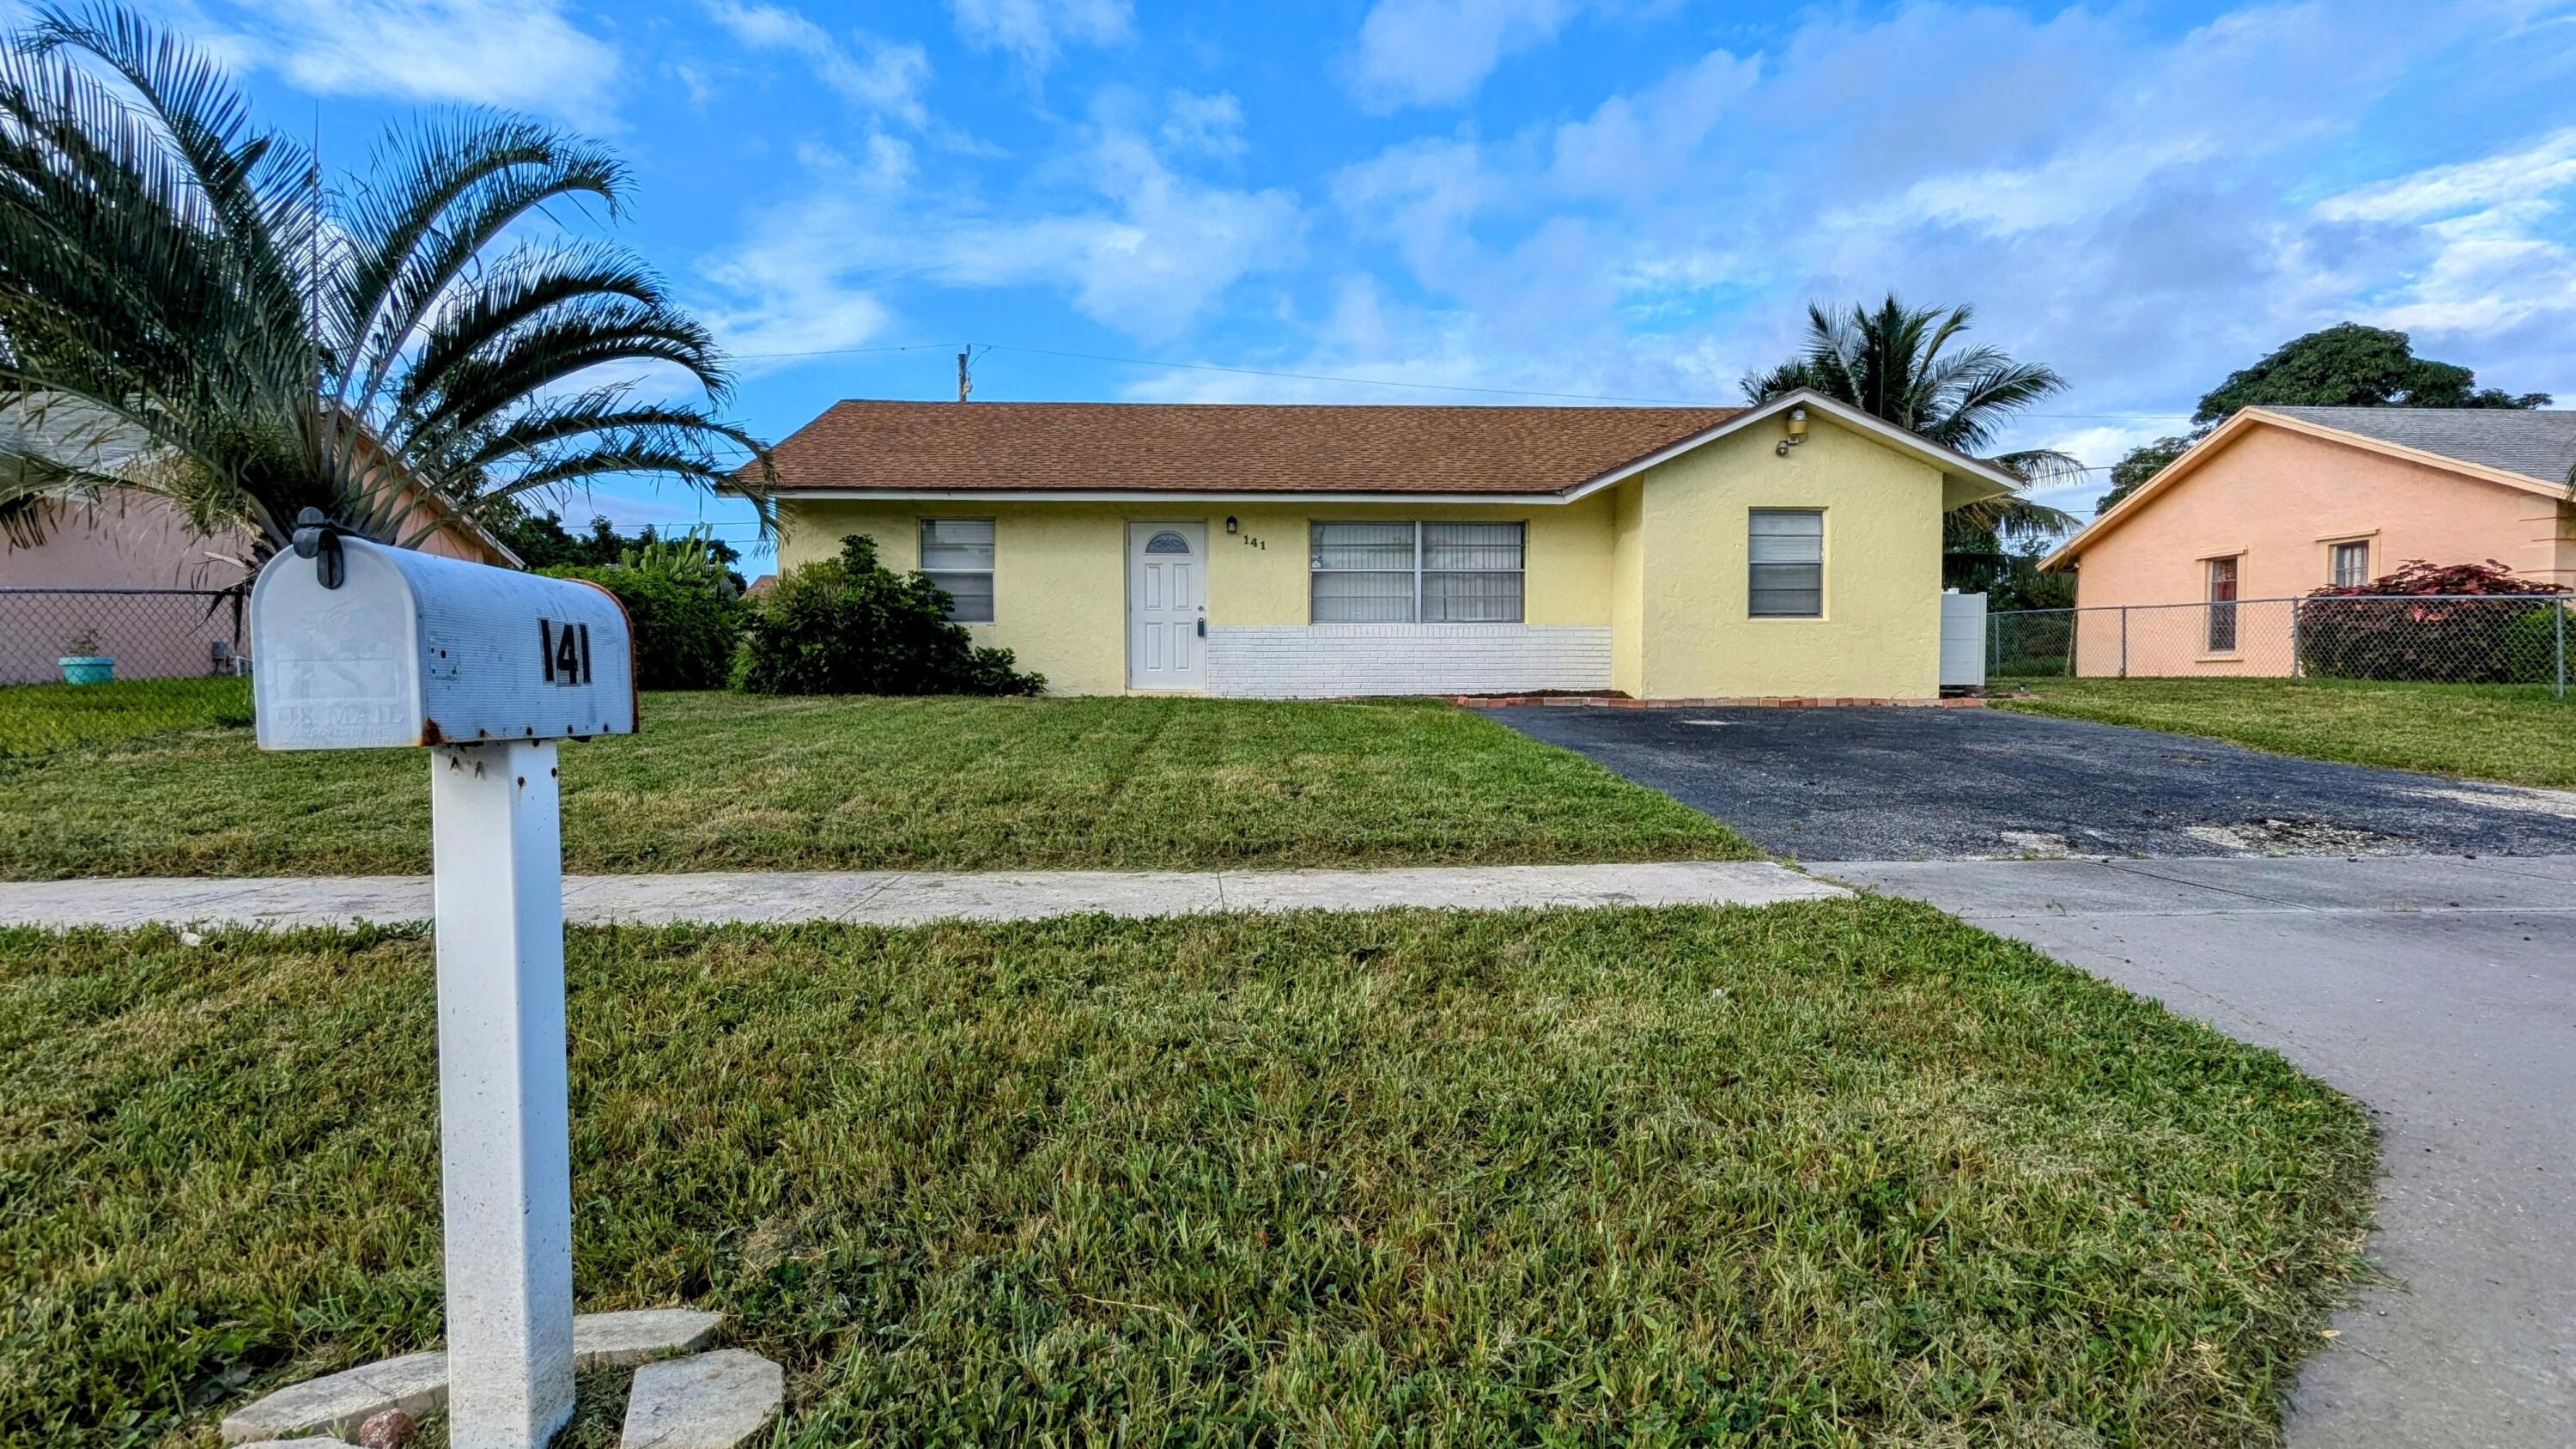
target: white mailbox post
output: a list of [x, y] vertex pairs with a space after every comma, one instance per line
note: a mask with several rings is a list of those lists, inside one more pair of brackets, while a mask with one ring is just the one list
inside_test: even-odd
[[258, 574], [251, 600], [257, 739], [264, 750], [429, 747], [435, 880], [438, 1035], [451, 1440], [457, 1449], [538, 1449], [568, 1420], [573, 1404], [571, 1218], [557, 739], [633, 732], [637, 722], [631, 630], [622, 606], [603, 590], [341, 537], [308, 512], [292, 553], [278, 554]]

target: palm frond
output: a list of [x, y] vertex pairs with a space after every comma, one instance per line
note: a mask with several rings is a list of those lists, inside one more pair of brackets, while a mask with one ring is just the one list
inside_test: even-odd
[[1802, 359], [1782, 363], [1767, 372], [1746, 373], [1739, 381], [1739, 386], [1749, 405], [1758, 405], [1802, 388], [1822, 391], [1806, 362]]
[[363, 411], [401, 364], [402, 354], [436, 309], [506, 229], [555, 201], [589, 195], [618, 216], [627, 182], [624, 166], [605, 150], [529, 120], [470, 111], [388, 134], [376, 157], [377, 174], [357, 187], [344, 207], [353, 259], [336, 308], [353, 343], [352, 374], [343, 384], [342, 398]]
[[[1990, 446], [2013, 415], [2065, 388], [2064, 379], [2046, 366], [2018, 362], [1990, 345], [1955, 346], [1971, 326], [1972, 307], [1909, 308], [1891, 293], [1874, 307], [1858, 303], [1842, 314], [1810, 302], [1802, 353], [1770, 370], [1746, 374], [1740, 383], [1750, 401], [1759, 403], [1803, 385], [1957, 452], [1977, 455]], [[2081, 466], [2063, 454], [2035, 449], [1989, 460], [2025, 479], [2052, 479]], [[2019, 518], [2064, 514], [2040, 508]]]
[[620, 248], [538, 239], [495, 258], [502, 237], [560, 204], [622, 214], [628, 179], [621, 162], [593, 143], [534, 121], [484, 111], [448, 114], [390, 133], [362, 181], [327, 189], [308, 151], [256, 124], [241, 94], [209, 58], [125, 6], [50, 7], [0, 47], [0, 398], [57, 399], [91, 409], [132, 435], [135, 452], [115, 469], [93, 469], [40, 436], [0, 445], [0, 528], [26, 528], [52, 498], [122, 489], [168, 498], [208, 534], [250, 529], [262, 549], [283, 545], [299, 508], [321, 506], [360, 531], [391, 538], [471, 504], [498, 476], [512, 490], [602, 476], [622, 457], [642, 474], [712, 487], [746, 435], [695, 407], [638, 410], [591, 397], [584, 429], [546, 400], [589, 370], [667, 363], [692, 375], [712, 402], [724, 398], [730, 377], [708, 331], [672, 305], [659, 279]]
[[2046, 538], [2067, 534], [2081, 524], [2071, 513], [2009, 493], [1966, 504], [1950, 510], [1947, 516], [1970, 527], [1988, 530], [2008, 539]]

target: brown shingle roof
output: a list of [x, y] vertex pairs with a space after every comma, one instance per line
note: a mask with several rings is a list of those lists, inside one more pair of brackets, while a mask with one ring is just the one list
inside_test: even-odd
[[1004, 403], [930, 403], [843, 401], [775, 447], [779, 490], [993, 491], [1092, 490], [1187, 493], [1317, 493], [1372, 492], [1539, 494], [1568, 489], [1718, 425], [1742, 408]]

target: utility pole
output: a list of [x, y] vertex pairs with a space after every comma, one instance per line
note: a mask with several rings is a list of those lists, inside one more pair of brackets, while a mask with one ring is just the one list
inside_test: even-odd
[[957, 355], [957, 401], [962, 404], [967, 401], [972, 390], [970, 373], [971, 343]]

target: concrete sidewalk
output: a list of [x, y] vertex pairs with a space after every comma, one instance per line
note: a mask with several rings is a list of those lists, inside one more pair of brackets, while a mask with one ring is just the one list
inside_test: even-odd
[[1818, 869], [1850, 884], [1924, 900], [2284, 1055], [2371, 1106], [2382, 1125], [2385, 1178], [2370, 1252], [2393, 1283], [2371, 1289], [2334, 1321], [2340, 1336], [2299, 1373], [2285, 1430], [2295, 1449], [2397, 1449], [2428, 1445], [2565, 1449], [2576, 1414], [2576, 1110], [2576, 856], [1841, 862]]
[[[1359, 911], [1401, 906], [1496, 910], [1517, 908], [1767, 904], [1848, 896], [1848, 891], [1770, 863], [1692, 861], [1631, 864], [1194, 873], [1057, 871], [980, 873], [860, 872], [762, 872], [566, 877], [565, 917], [579, 924], [770, 923], [826, 921], [895, 926], [949, 919], [1022, 921], [1090, 912], [1135, 917], [1315, 909]], [[139, 878], [0, 883], [0, 924], [41, 927], [175, 925], [329, 926], [426, 920], [434, 913], [428, 877], [212, 879]]]

